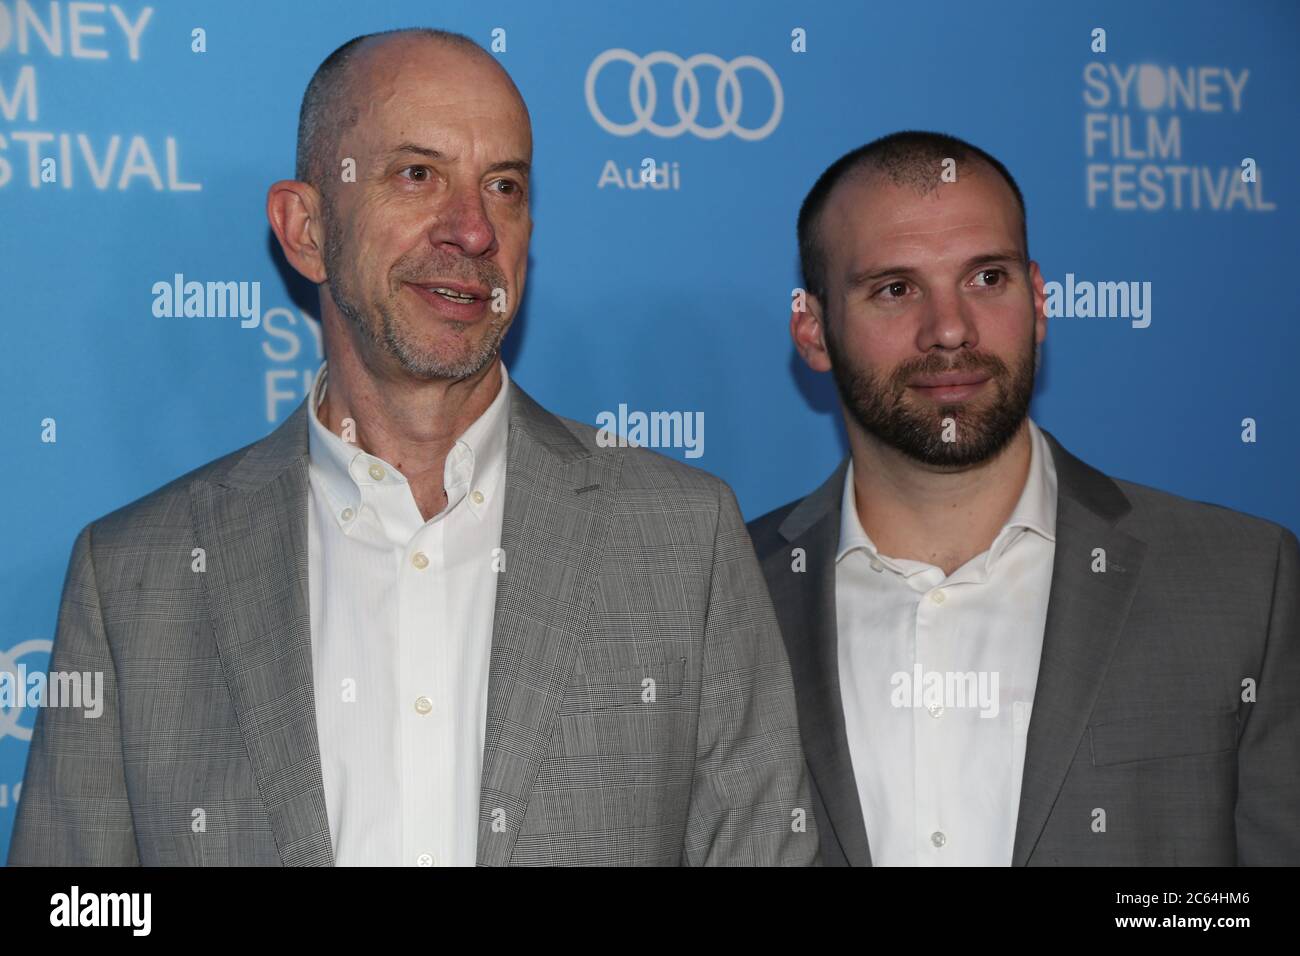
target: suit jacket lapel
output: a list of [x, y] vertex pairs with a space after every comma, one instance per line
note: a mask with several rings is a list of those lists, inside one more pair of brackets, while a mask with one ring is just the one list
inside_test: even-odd
[[226, 475], [196, 483], [190, 488], [196, 545], [206, 551], [206, 571], [201, 574], [219, 653], [253, 771], [267, 809], [275, 842], [285, 865], [333, 865], [314, 708], [307, 557], [307, 503], [308, 499], [307, 410], [306, 400], [270, 436], [252, 446]]
[[510, 861], [538, 772], [550, 749], [559, 704], [570, 682], [580, 636], [584, 633], [608, 533], [617, 466], [602, 456], [594, 456], [557, 418], [544, 410], [512, 382], [502, 542], [504, 569], [497, 581], [481, 786], [477, 859], [480, 865], [504, 865]]
[[[1052, 452], [1058, 483], [1055, 556], [1043, 646], [1028, 735], [1012, 865], [1025, 866], [1041, 834], [1080, 743], [1136, 591], [1139, 573], [1146, 547], [1143, 542], [1114, 528], [1115, 523], [1131, 506], [1115, 482], [1065, 451], [1051, 434], [1044, 431]], [[1106, 572], [1093, 571], [1097, 548], [1104, 551]]]
[[[788, 652], [797, 698], [802, 741], [808, 765], [829, 819], [817, 823], [833, 831], [850, 866], [871, 866], [870, 852], [845, 729], [838, 668], [838, 646], [835, 595], [835, 576], [841, 516], [841, 499], [848, 461], [847, 457], [827, 482], [797, 505], [778, 529], [791, 546], [769, 555], [764, 564]], [[802, 548], [808, 565], [805, 572], [792, 571], [794, 548]]]

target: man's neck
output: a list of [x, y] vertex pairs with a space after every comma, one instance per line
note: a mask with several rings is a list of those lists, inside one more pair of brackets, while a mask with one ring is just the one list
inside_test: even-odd
[[328, 356], [326, 392], [316, 415], [329, 431], [343, 436], [345, 421], [351, 420], [356, 447], [393, 465], [409, 482], [424, 520], [441, 511], [446, 502], [444, 483], [445, 460], [459, 437], [485, 412], [503, 386], [499, 355], [474, 377], [455, 381], [416, 381], [403, 374], [378, 375], [362, 364], [353, 351], [343, 350]]
[[861, 526], [882, 555], [938, 565], [948, 576], [972, 558], [988, 550], [1013, 511], [1027, 481], [1031, 457], [1031, 436], [1027, 418], [1007, 446], [992, 459], [959, 471], [943, 471], [921, 464], [859, 429], [855, 422], [848, 426], [853, 459], [855, 501]]

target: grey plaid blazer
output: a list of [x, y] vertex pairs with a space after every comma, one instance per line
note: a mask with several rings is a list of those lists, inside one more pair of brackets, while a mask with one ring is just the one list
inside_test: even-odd
[[[511, 383], [503, 544], [506, 561], [497, 586], [478, 826], [479, 865], [806, 864], [817, 860], [818, 840], [800, 745], [790, 673], [774, 612], [732, 492], [719, 479], [643, 449], [598, 447], [594, 429], [547, 412]], [[78, 709], [44, 708], [37, 717], [11, 848], [11, 865], [331, 865], [333, 861], [315, 722], [307, 572], [308, 414], [306, 401], [274, 432], [85, 527], [76, 538], [64, 589], [50, 669], [103, 672], [106, 703], [98, 720]], [[206, 572], [190, 570], [195, 547], [206, 549]], [[656, 681], [655, 702], [642, 702], [642, 680]], [[202, 833], [192, 827], [199, 808], [207, 819]]]
[[[1109, 477], [1074, 457], [1046, 432], [1058, 475], [1055, 559], [1039, 674], [1028, 734], [1012, 865], [1300, 865], [1300, 551], [1295, 534], [1271, 522]], [[846, 459], [820, 489], [751, 523], [750, 530], [775, 601], [794, 675], [825, 865], [871, 865], [871, 857], [845, 730], [839, 682], [834, 583]], [[806, 573], [791, 573], [791, 549], [805, 549]], [[1093, 572], [1098, 547], [1106, 552], [1107, 572]], [[1104, 833], [1092, 828], [1098, 808], [1106, 812]]]

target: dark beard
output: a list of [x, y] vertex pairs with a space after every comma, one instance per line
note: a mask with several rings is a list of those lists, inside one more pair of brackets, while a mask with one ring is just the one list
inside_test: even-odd
[[[926, 465], [956, 469], [990, 460], [1005, 448], [1027, 417], [1035, 380], [1036, 348], [1032, 336], [1013, 370], [994, 355], [961, 350], [954, 361], [936, 352], [900, 366], [883, 382], [868, 370], [856, 367], [840, 349], [829, 331], [827, 319], [825, 340], [836, 384], [844, 406], [860, 426], [883, 443]], [[991, 400], [982, 396], [978, 405], [964, 403], [936, 406], [931, 412], [906, 403], [907, 383], [918, 376], [955, 371], [982, 371], [990, 374], [988, 385], [998, 390]], [[943, 441], [947, 417], [955, 423], [954, 441]]]

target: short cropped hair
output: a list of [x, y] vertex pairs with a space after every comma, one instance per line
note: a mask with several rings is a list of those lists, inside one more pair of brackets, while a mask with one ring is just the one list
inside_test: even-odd
[[955, 159], [958, 168], [983, 163], [998, 173], [1010, 187], [1019, 208], [1021, 223], [1021, 239], [1024, 252], [1028, 258], [1027, 224], [1024, 199], [1018, 184], [1004, 165], [982, 149], [956, 137], [936, 132], [909, 130], [892, 133], [859, 147], [839, 158], [821, 174], [801, 205], [797, 225], [799, 252], [804, 289], [824, 301], [826, 282], [826, 255], [818, 234], [819, 220], [836, 185], [851, 174], [863, 171], [881, 174], [895, 185], [911, 187], [923, 193], [938, 188], [944, 159]]

